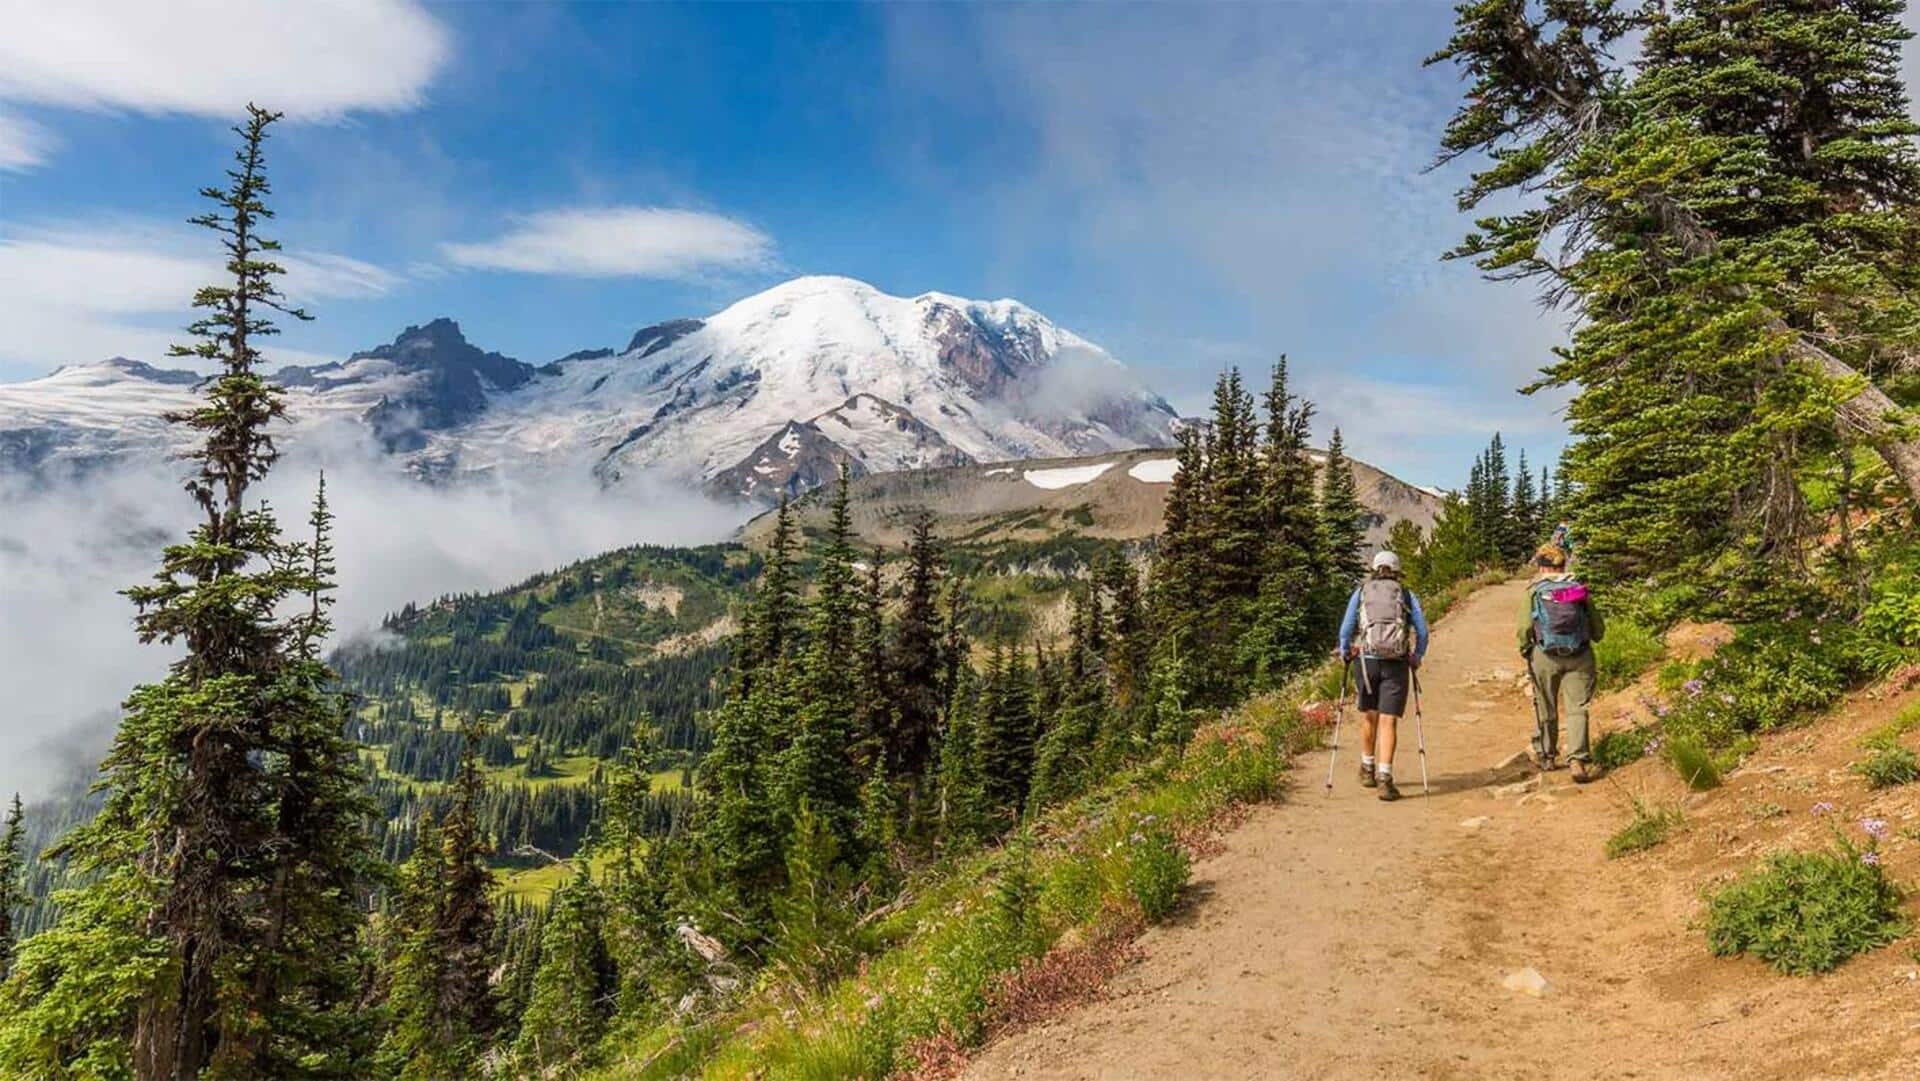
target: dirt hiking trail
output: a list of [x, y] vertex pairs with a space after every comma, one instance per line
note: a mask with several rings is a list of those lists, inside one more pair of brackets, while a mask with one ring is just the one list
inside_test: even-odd
[[[1422, 677], [1432, 796], [1422, 799], [1412, 716], [1402, 720], [1395, 775], [1406, 798], [1390, 805], [1357, 784], [1357, 728], [1350, 710], [1333, 791], [1325, 794], [1325, 752], [1303, 758], [1286, 799], [1259, 808], [1195, 868], [1188, 901], [1175, 919], [1142, 937], [1143, 958], [1114, 978], [1100, 999], [986, 1048], [966, 1074], [975, 1079], [1283, 1078], [1903, 1078], [1920, 1077], [1920, 988], [1906, 942], [1857, 959], [1825, 978], [1786, 978], [1749, 959], [1712, 959], [1696, 923], [1702, 882], [1752, 861], [1757, 843], [1738, 811], [1739, 785], [1714, 793], [1726, 812], [1690, 805], [1687, 835], [1655, 852], [1608, 862], [1601, 843], [1628, 818], [1629, 795], [1662, 785], [1653, 762], [1582, 787], [1560, 770], [1536, 793], [1532, 770], [1514, 760], [1533, 730], [1524, 675], [1513, 641], [1526, 586], [1516, 580], [1470, 596], [1438, 624]], [[1781, 784], [1796, 766], [1757, 771], [1758, 783]], [[1529, 968], [1546, 981], [1536, 995], [1518, 985]]]

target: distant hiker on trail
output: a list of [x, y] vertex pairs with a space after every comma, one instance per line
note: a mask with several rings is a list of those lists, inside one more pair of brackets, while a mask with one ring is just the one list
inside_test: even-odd
[[1568, 754], [1577, 784], [1596, 778], [1589, 745], [1588, 709], [1595, 689], [1596, 659], [1592, 644], [1605, 636], [1604, 622], [1587, 586], [1566, 571], [1567, 553], [1557, 543], [1540, 546], [1535, 555], [1536, 577], [1528, 592], [1527, 607], [1519, 632], [1519, 644], [1534, 688], [1537, 725], [1532, 745], [1535, 759], [1542, 772], [1554, 770], [1559, 747], [1561, 706], [1564, 702], [1570, 745]]
[[1365, 787], [1380, 787], [1380, 800], [1391, 801], [1401, 798], [1392, 777], [1397, 721], [1404, 713], [1412, 681], [1412, 670], [1419, 666], [1429, 643], [1429, 628], [1417, 597], [1400, 582], [1401, 562], [1396, 554], [1383, 550], [1373, 557], [1371, 574], [1352, 593], [1340, 628], [1337, 655], [1344, 664], [1359, 659], [1357, 705], [1363, 715], [1360, 780]]
[[1558, 548], [1564, 557], [1563, 564], [1570, 563], [1573, 554], [1574, 544], [1569, 523], [1565, 521], [1560, 521], [1554, 530], [1550, 539], [1550, 544], [1554, 547]]

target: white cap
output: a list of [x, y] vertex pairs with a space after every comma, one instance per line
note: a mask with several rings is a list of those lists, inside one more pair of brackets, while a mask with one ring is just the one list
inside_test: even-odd
[[1401, 561], [1397, 554], [1387, 550], [1381, 550], [1375, 554], [1372, 560], [1372, 567], [1376, 572], [1383, 569], [1392, 571], [1397, 573], [1401, 571]]

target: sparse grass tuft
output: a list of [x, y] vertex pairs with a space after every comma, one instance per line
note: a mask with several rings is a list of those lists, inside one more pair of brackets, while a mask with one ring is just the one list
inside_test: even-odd
[[1665, 842], [1684, 822], [1684, 816], [1678, 806], [1658, 807], [1636, 797], [1632, 803], [1633, 818], [1605, 842], [1605, 853], [1611, 859], [1653, 848]]
[[1695, 791], [1706, 791], [1720, 786], [1722, 782], [1721, 771], [1712, 753], [1702, 741], [1690, 734], [1681, 734], [1668, 737], [1663, 749], [1665, 757], [1686, 784]]

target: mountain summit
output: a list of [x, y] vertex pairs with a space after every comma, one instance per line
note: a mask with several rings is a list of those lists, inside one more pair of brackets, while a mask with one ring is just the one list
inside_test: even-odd
[[[408, 328], [390, 343], [334, 364], [280, 369], [297, 425], [289, 446], [316, 424], [352, 421], [418, 475], [439, 479], [531, 468], [587, 469], [607, 486], [644, 472], [762, 502], [818, 484], [842, 466], [857, 474], [1000, 460], [1085, 454], [1169, 443], [1176, 413], [1109, 354], [1015, 300], [977, 301], [935, 292], [899, 298], [847, 277], [815, 276], [793, 279], [701, 319], [677, 319], [639, 329], [623, 349], [582, 349], [539, 368], [476, 346], [447, 318]], [[0, 388], [0, 472], [86, 467], [175, 438], [158, 419], [192, 393], [182, 375], [118, 359]]]

